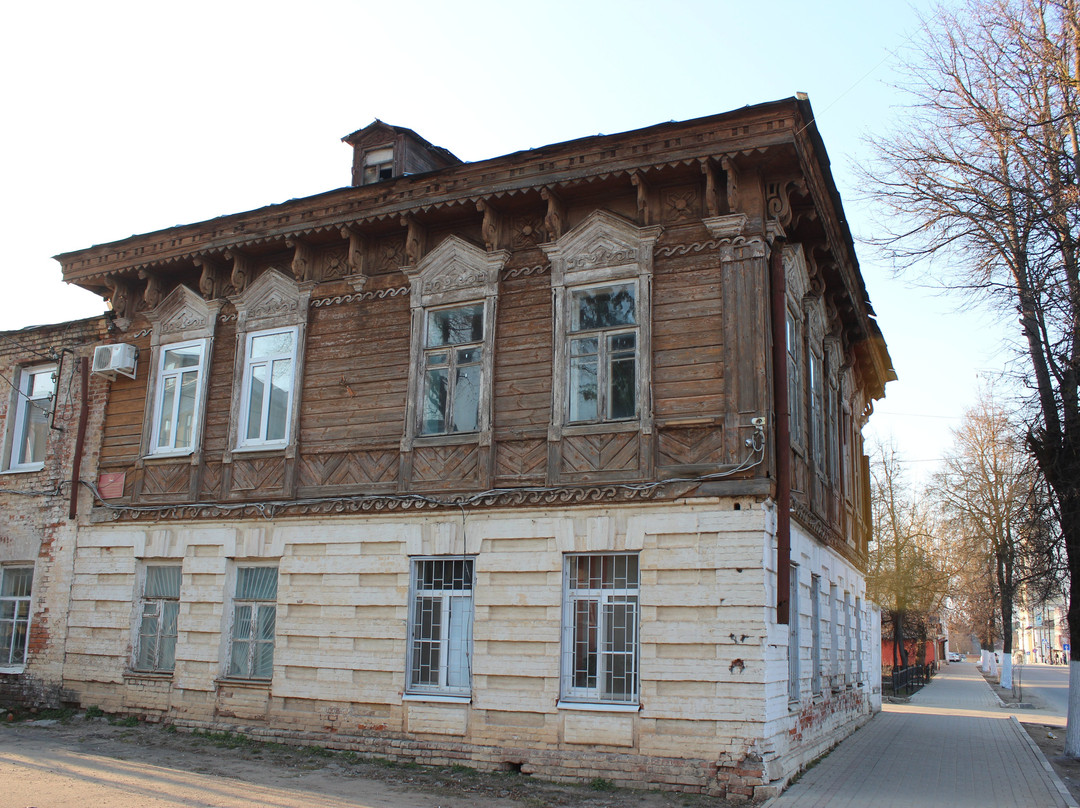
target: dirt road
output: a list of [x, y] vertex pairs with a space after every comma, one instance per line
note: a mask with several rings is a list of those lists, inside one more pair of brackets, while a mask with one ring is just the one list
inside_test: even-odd
[[687, 806], [725, 806], [723, 800], [656, 792], [613, 790], [601, 781], [588, 786], [560, 786], [517, 774], [482, 774], [463, 767], [437, 768], [359, 760], [348, 753], [332, 753], [316, 747], [300, 749], [250, 742], [236, 735], [196, 736], [149, 726], [116, 726], [101, 718], [86, 721], [80, 715], [67, 722], [35, 726], [33, 722], [0, 725], [0, 808], [314, 808], [543, 808], [547, 806], [581, 806], [585, 808], [683, 808]]

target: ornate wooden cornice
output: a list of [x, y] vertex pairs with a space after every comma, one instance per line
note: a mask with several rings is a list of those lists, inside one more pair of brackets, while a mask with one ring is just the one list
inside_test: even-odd
[[491, 205], [501, 199], [548, 190], [547, 200], [560, 189], [682, 167], [700, 171], [703, 159], [717, 160], [759, 158], [772, 148], [793, 144], [795, 113], [793, 100], [770, 103], [683, 123], [669, 123], [617, 135], [597, 136], [366, 186], [350, 187], [238, 214], [146, 234], [57, 256], [68, 282], [101, 288], [105, 277], [116, 272], [149, 268], [202, 255], [212, 255], [340, 232], [341, 227], [399, 223], [402, 218], [458, 206]]

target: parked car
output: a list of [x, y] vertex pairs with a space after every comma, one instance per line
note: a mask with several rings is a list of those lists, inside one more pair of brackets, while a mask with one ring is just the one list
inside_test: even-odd
[[957, 652], [949, 652], [947, 656], [948, 662], [960, 662], [964, 661], [964, 656]]

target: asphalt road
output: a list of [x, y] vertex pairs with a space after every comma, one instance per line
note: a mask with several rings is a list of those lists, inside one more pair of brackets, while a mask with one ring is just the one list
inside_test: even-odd
[[1067, 714], [1069, 666], [1060, 665], [1026, 664], [1014, 667], [1014, 679], [1019, 671], [1024, 700], [1033, 702], [1044, 708], [1049, 715], [1065, 718]]

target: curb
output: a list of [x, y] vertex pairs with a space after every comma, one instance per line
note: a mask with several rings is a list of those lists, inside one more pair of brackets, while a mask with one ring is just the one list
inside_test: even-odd
[[1060, 793], [1067, 808], [1079, 808], [1065, 785], [1038, 746], [1022, 726], [1016, 716], [1010, 716], [1009, 720], [1014, 724], [1014, 728], [1018, 731], [1043, 768], [1048, 774], [1051, 780]]

